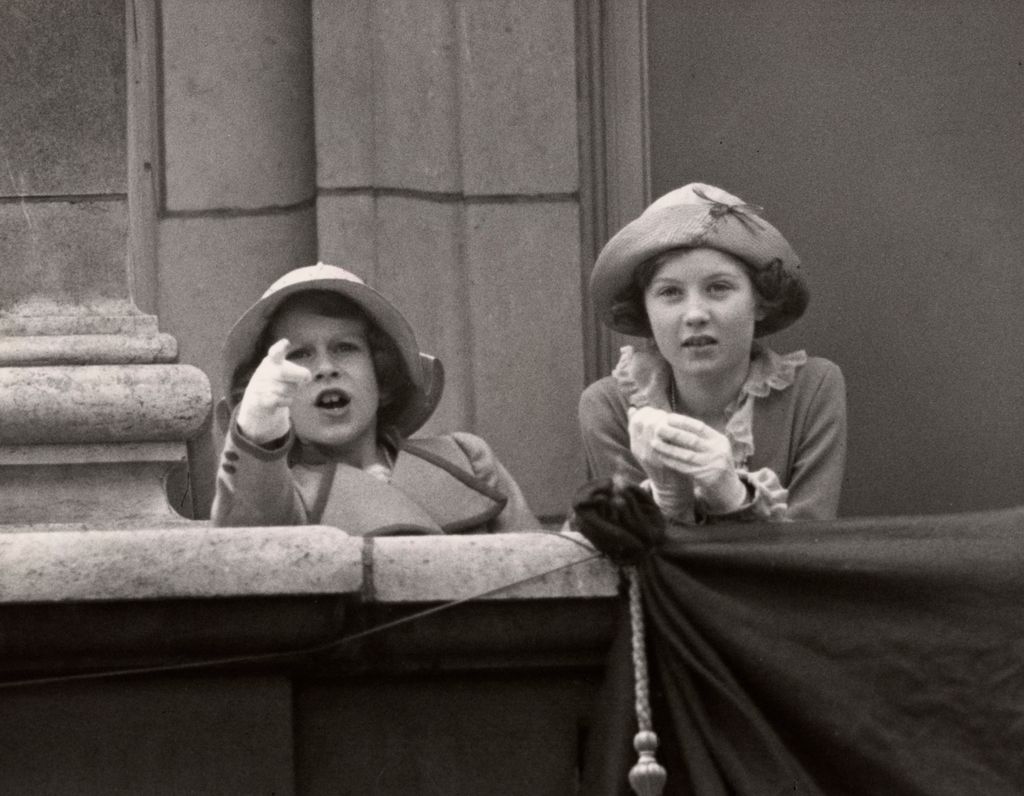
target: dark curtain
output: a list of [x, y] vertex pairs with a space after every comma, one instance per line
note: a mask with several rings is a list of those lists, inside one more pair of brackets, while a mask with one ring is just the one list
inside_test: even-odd
[[[577, 503], [578, 527], [601, 548], [637, 562], [646, 614], [654, 722], [661, 743], [657, 758], [668, 770], [667, 794], [977, 794], [1024, 794], [1024, 509], [929, 517], [669, 528], [662, 536], [642, 527], [649, 514], [611, 523], [648, 552], [621, 554], [628, 545]], [[631, 793], [625, 777], [634, 760], [633, 682], [628, 643], [628, 619], [624, 612], [621, 636], [612, 650], [604, 689], [596, 706], [587, 749], [582, 792], [588, 796]]]

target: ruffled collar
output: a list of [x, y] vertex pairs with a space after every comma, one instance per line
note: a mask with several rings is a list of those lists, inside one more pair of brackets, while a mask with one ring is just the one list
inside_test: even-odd
[[766, 397], [773, 389], [781, 391], [786, 389], [794, 383], [799, 368], [806, 364], [808, 358], [804, 349], [781, 355], [759, 342], [755, 342], [751, 356], [751, 363], [747, 378], [740, 391], [759, 398]]
[[[807, 362], [807, 353], [801, 350], [781, 355], [756, 340], [752, 348], [748, 374], [736, 398], [724, 412], [727, 418], [725, 432], [731, 443], [735, 463], [741, 467], [754, 452], [753, 435], [753, 399], [767, 397], [772, 390], [785, 390], [794, 383], [799, 368]], [[621, 393], [631, 406], [650, 406], [674, 412], [672, 404], [672, 372], [669, 363], [660, 354], [651, 340], [640, 346], [625, 346], [620, 349], [620, 358], [612, 374]]]

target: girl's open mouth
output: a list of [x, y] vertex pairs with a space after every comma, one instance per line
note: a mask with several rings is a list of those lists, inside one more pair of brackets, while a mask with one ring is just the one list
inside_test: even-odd
[[682, 342], [683, 347], [703, 347], [715, 344], [716, 342], [715, 338], [707, 335], [698, 335], [686, 339]]
[[314, 402], [314, 406], [319, 409], [336, 410], [345, 409], [349, 404], [352, 398], [345, 391], [335, 388], [329, 388], [319, 393]]

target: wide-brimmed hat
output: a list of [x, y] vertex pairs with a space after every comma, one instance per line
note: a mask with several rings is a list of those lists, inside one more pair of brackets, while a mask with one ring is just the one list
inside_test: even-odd
[[767, 315], [755, 324], [754, 336], [762, 336], [785, 328], [802, 315], [809, 301], [809, 294], [798, 256], [781, 233], [761, 216], [762, 210], [716, 187], [700, 183], [691, 183], [666, 194], [649, 205], [638, 218], [628, 224], [609, 240], [598, 256], [590, 281], [591, 298], [596, 311], [604, 323], [615, 330], [632, 335], [649, 333], [626, 319], [612, 316], [613, 305], [631, 285], [636, 267], [658, 254], [676, 248], [708, 247], [734, 255], [755, 270], [764, 269], [777, 262], [787, 276], [785, 294], [777, 307], [767, 309]]
[[238, 371], [258, 355], [256, 350], [272, 317], [287, 298], [300, 292], [325, 291], [343, 296], [359, 307], [376, 327], [393, 341], [399, 353], [411, 385], [410, 389], [395, 397], [389, 407], [395, 430], [405, 438], [423, 426], [434, 411], [441, 397], [444, 383], [443, 369], [439, 360], [420, 351], [412, 328], [394, 305], [355, 274], [337, 266], [318, 263], [290, 271], [274, 282], [231, 328], [223, 349], [223, 383], [228, 395], [225, 399], [229, 408], [241, 398], [231, 394]]

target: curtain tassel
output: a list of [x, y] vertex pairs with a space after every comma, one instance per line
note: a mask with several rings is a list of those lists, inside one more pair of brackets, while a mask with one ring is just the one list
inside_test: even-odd
[[629, 581], [629, 592], [636, 707], [639, 731], [634, 738], [634, 747], [640, 756], [630, 771], [628, 777], [632, 790], [639, 796], [661, 796], [667, 779], [667, 772], [654, 757], [659, 741], [652, 729], [645, 638], [644, 620], [638, 573], [634, 566], [627, 566], [626, 571]]

